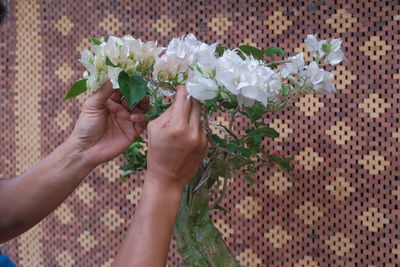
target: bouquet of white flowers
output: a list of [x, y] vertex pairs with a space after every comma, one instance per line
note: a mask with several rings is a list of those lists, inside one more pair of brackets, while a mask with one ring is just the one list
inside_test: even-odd
[[[197, 40], [193, 34], [189, 34], [180, 38], [173, 38], [167, 48], [157, 46], [155, 41], [144, 42], [129, 35], [119, 38], [110, 36], [105, 43], [104, 38], [91, 38], [93, 42], [92, 50], [94, 55], [88, 50], [84, 50], [80, 60], [87, 70], [83, 75], [85, 82], [71, 88], [66, 98], [74, 97], [87, 90], [95, 91], [103, 85], [107, 80], [111, 81], [115, 89], [120, 88], [124, 96], [133, 104], [141, 100], [147, 92], [136, 89], [137, 93], [132, 99], [130, 94], [125, 92], [125, 85], [130, 85], [129, 78], [136, 75], [142, 78], [132, 83], [147, 80], [152, 85], [173, 91], [177, 85], [186, 84], [189, 94], [197, 100], [212, 100], [219, 96], [229, 100], [235, 100], [240, 105], [251, 107], [257, 101], [268, 107], [268, 103], [275, 103], [281, 96], [296, 95], [296, 88], [298, 93], [308, 93], [314, 90], [319, 93], [327, 93], [334, 92], [335, 88], [332, 82], [333, 74], [322, 69], [326, 64], [334, 65], [339, 63], [345, 58], [341, 48], [341, 39], [332, 39], [330, 43], [325, 40], [318, 41], [314, 35], [308, 35], [305, 41], [307, 48], [314, 54], [314, 60], [305, 65], [303, 52], [279, 62], [273, 61], [276, 55], [285, 56], [285, 52], [278, 48], [269, 48], [263, 50], [247, 45], [243, 45], [233, 50], [221, 46], [217, 47], [217, 43], [210, 45]], [[264, 54], [272, 58], [270, 63], [264, 63]], [[285, 63], [281, 68], [277, 68], [278, 63]], [[285, 84], [286, 80], [290, 81], [294, 84]]]
[[[242, 170], [246, 179], [250, 184], [254, 182], [253, 178], [260, 167], [277, 165], [293, 178], [291, 158], [282, 158], [274, 152], [270, 154], [263, 144], [265, 137], [275, 138], [279, 136], [275, 130], [269, 127], [260, 119], [268, 112], [290, 108], [294, 100], [299, 96], [311, 93], [330, 93], [335, 92], [332, 73], [322, 69], [327, 66], [338, 64], [345, 58], [341, 49], [341, 39], [332, 39], [329, 43], [325, 40], [318, 41], [315, 35], [308, 35], [305, 41], [307, 49], [313, 53], [313, 59], [305, 63], [303, 52], [288, 58], [282, 49], [275, 47], [261, 49], [247, 45], [242, 45], [235, 49], [219, 46], [215, 43], [210, 45], [197, 40], [192, 33], [179, 38], [173, 38], [167, 47], [159, 47], [154, 41], [144, 42], [129, 35], [119, 38], [111, 36], [106, 41], [102, 38], [91, 38], [93, 42], [92, 51], [84, 50], [80, 60], [86, 69], [83, 75], [84, 79], [76, 82], [67, 93], [66, 99], [74, 97], [86, 91], [96, 91], [109, 79], [115, 89], [119, 88], [131, 109], [147, 95], [151, 95], [152, 105], [146, 116], [149, 120], [154, 119], [167, 109], [169, 105], [163, 101], [163, 95], [172, 96], [177, 85], [186, 84], [189, 95], [200, 101], [203, 111], [203, 125], [211, 148], [198, 173], [186, 186], [174, 232], [180, 251], [187, 266], [238, 266], [237, 262], [224, 243], [218, 231], [212, 224], [209, 213], [210, 209], [226, 210], [219, 205], [225, 193], [227, 182], [232, 173]], [[121, 168], [125, 171], [123, 179], [132, 173], [145, 169], [147, 152], [143, 149], [145, 141], [139, 137], [124, 154], [128, 163]], [[248, 117], [250, 123], [244, 134], [239, 135], [234, 122], [240, 116]], [[212, 121], [212, 116], [216, 110], [228, 114], [230, 118], [227, 126]], [[212, 127], [223, 132], [223, 135], [212, 132]], [[205, 253], [213, 246], [214, 254]], [[210, 205], [210, 199], [215, 201]]]

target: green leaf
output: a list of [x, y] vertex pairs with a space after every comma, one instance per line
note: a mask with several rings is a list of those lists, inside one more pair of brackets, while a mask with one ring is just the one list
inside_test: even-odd
[[217, 110], [218, 110], [218, 107], [216, 103], [216, 98], [213, 99], [204, 101], [206, 106], [207, 106], [208, 114], [211, 114]]
[[264, 136], [271, 137], [271, 138], [275, 138], [279, 137], [279, 133], [275, 130], [272, 128], [266, 127], [262, 127], [264, 128], [258, 128], [251, 130], [252, 129], [247, 129], [246, 132], [249, 136], [260, 134]]
[[239, 151], [237, 146], [233, 144], [227, 144], [228, 151], [232, 153], [235, 153]]
[[282, 96], [288, 96], [289, 92], [289, 86], [284, 84], [283, 86], [282, 84], [281, 90]]
[[213, 106], [217, 107], [216, 104], [216, 98], [208, 100], [206, 100], [204, 101], [208, 108], [213, 107], [215, 107]]
[[264, 51], [253, 46], [249, 45], [240, 45], [238, 48], [246, 54], [248, 55], [252, 55], [255, 59], [264, 61]]
[[76, 82], [72, 85], [67, 93], [67, 94], [64, 99], [65, 100], [76, 97], [77, 96], [87, 91], [87, 87], [86, 83], [87, 79], [83, 79]]
[[290, 92], [294, 97], [295, 93], [295, 88], [293, 86], [289, 85], [289, 90]]
[[130, 108], [134, 107], [134, 106], [146, 96], [147, 83], [141, 76], [137, 75], [130, 76], [126, 73], [123, 71], [121, 71], [118, 77], [118, 81], [120, 88], [121, 93], [126, 99]]
[[111, 62], [111, 61], [107, 55], [106, 57], [106, 65], [114, 67], [119, 67], [115, 65]]
[[247, 110], [247, 114], [249, 117], [252, 123], [253, 123], [257, 120], [261, 118], [265, 113], [265, 108], [261, 103], [257, 102], [255, 102], [255, 103], [252, 107], [245, 109]]
[[268, 56], [274, 61], [275, 54], [276, 55], [286, 56], [286, 54], [284, 50], [278, 47], [269, 47], [264, 50], [264, 53]]
[[322, 43], [321, 49], [324, 53], [328, 53], [329, 49], [330, 50], [332, 46], [331, 44], [324, 43], [323, 45]]
[[228, 49], [228, 47], [221, 46], [217, 46], [219, 47], [216, 47], [216, 51], [218, 54], [223, 55], [224, 51]]
[[294, 177], [294, 176], [292, 173], [294, 169], [290, 164], [290, 162], [295, 158], [283, 158], [283, 159], [277, 156], [273, 155], [269, 155], [270, 158], [281, 167], [282, 170], [298, 181], [298, 179]]
[[101, 37], [97, 38], [89, 37], [89, 39], [94, 43], [92, 44], [98, 45], [102, 44], [104, 41], [104, 37]]
[[232, 109], [236, 108], [238, 104], [236, 104], [238, 103], [234, 101], [230, 101], [228, 100], [224, 99], [218, 102], [224, 107], [228, 109]]
[[236, 49], [235, 51], [239, 56], [242, 60], [245, 60], [246, 58], [244, 54], [239, 50]]
[[237, 140], [238, 140], [238, 137], [230, 130], [225, 126], [221, 124], [218, 124], [219, 126], [223, 128], [233, 137]]
[[250, 156], [249, 150], [240, 145], [238, 146], [232, 143], [230, 143], [226, 145], [226, 146], [229, 152], [234, 153], [239, 153], [243, 156], [246, 157]]
[[133, 141], [136, 143], [148, 143], [140, 136], [139, 136]]
[[255, 182], [253, 178], [248, 174], [246, 174], [245, 177], [246, 181], [248, 181], [250, 186], [252, 186], [254, 183]]
[[202, 70], [198, 64], [196, 63], [195, 62], [195, 66], [197, 70], [200, 74], [204, 74]]
[[269, 64], [268, 66], [272, 69], [277, 69], [278, 67], [278, 65], [276, 64]]
[[214, 206], [213, 205], [213, 209], [221, 210], [228, 214], [230, 214], [230, 212], [226, 209], [218, 205]]
[[213, 134], [212, 133], [212, 137], [211, 135], [213, 141], [218, 144], [222, 146], [222, 147], [226, 147], [226, 141], [218, 136], [219, 135]]
[[290, 164], [290, 163], [294, 158], [292, 157], [290, 158], [285, 158], [282, 160], [282, 164], [281, 167], [282, 167], [289, 172], [293, 171], [294, 169]]

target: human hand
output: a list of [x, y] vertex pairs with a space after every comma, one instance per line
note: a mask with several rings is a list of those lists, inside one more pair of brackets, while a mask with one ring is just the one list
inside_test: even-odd
[[149, 108], [149, 101], [148, 97], [144, 98], [130, 113], [125, 99], [122, 103], [119, 103], [122, 96], [119, 90], [113, 89], [111, 83], [107, 82], [93, 95], [88, 98], [85, 102], [81, 113], [73, 131], [69, 139], [79, 151], [84, 152], [86, 157], [90, 164], [94, 167], [101, 163], [112, 159], [120, 154], [130, 146], [135, 138], [139, 136], [146, 127], [147, 121], [144, 114]]
[[174, 104], [162, 115], [158, 118], [150, 122], [148, 126], [148, 147], [147, 170], [147, 179], [155, 179], [164, 185], [175, 187], [182, 189], [183, 187], [197, 171], [201, 162], [208, 152], [208, 145], [205, 133], [201, 125], [201, 107], [198, 101], [190, 98], [188, 98], [188, 94], [185, 86], [178, 86]]

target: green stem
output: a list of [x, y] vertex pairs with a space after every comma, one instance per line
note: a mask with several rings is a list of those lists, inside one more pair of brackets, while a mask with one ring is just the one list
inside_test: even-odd
[[202, 267], [206, 266], [217, 267], [221, 266], [228, 267], [238, 267], [240, 266], [222, 238], [221, 234], [213, 224], [210, 215], [208, 188], [205, 185], [195, 192], [193, 189], [197, 186], [198, 179], [194, 178], [186, 186], [184, 190], [182, 200], [174, 229], [174, 236], [177, 242], [178, 249], [182, 257], [184, 265], [189, 267]]

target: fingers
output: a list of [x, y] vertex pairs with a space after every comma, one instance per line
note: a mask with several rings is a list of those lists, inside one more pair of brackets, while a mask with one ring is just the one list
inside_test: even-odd
[[147, 96], [141, 101], [140, 102], [138, 106], [138, 109], [144, 113], [148, 111], [150, 103], [150, 98], [151, 97]]
[[173, 105], [172, 116], [172, 120], [179, 123], [180, 122], [189, 122], [190, 115], [192, 102], [190, 98], [187, 96], [189, 96], [185, 85], [181, 85], [176, 88], [177, 91], [175, 101]]
[[143, 113], [139, 113], [137, 114], [132, 114], [130, 115], [130, 119], [133, 123], [134, 128], [136, 132], [137, 137], [138, 136], [146, 129], [148, 122], [146, 118]]
[[121, 100], [118, 101], [125, 109], [129, 111], [130, 110], [129, 107], [128, 103], [126, 99], [127, 98], [123, 98], [121, 102]]
[[111, 100], [112, 99], [108, 99], [106, 103], [106, 106], [110, 112], [116, 115], [117, 115], [123, 119], [130, 119], [130, 115], [128, 111], [120, 104]]
[[141, 113], [146, 113], [148, 111], [150, 103], [150, 99], [147, 95], [143, 100], [141, 100], [139, 104], [131, 111], [132, 114]]
[[122, 94], [119, 89], [116, 89], [110, 97], [110, 99], [116, 102], [119, 102], [121, 99], [122, 98]]
[[199, 131], [200, 129], [201, 108], [201, 106], [199, 102], [197, 100], [193, 99], [192, 100], [192, 106], [190, 114], [189, 124], [195, 131]]
[[86, 103], [90, 108], [97, 109], [101, 109], [105, 107], [106, 102], [109, 98], [114, 92], [114, 90], [110, 81], [107, 81], [96, 93], [87, 99]]

